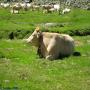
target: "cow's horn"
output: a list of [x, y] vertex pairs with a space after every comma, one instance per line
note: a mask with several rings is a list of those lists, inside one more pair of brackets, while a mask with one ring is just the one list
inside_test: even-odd
[[40, 31], [40, 28], [38, 27], [37, 26], [35, 30], [37, 31]]

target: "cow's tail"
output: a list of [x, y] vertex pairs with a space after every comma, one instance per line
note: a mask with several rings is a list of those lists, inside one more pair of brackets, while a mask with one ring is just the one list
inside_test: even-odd
[[81, 56], [81, 53], [77, 51], [76, 50], [73, 54], [73, 56]]

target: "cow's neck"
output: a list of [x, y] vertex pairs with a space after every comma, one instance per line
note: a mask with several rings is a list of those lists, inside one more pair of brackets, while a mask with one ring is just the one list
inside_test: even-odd
[[41, 34], [39, 38], [38, 45], [37, 53], [38, 53], [40, 57], [44, 57], [43, 56], [41, 48], [42, 43], [43, 39], [43, 35]]
[[39, 42], [38, 40], [39, 44], [38, 42], [39, 47], [40, 47], [43, 37], [41, 32], [41, 35], [39, 37]]

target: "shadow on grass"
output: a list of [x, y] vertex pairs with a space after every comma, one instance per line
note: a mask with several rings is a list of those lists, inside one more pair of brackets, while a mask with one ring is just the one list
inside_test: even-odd
[[20, 88], [16, 87], [3, 87], [0, 83], [0, 90], [20, 90]]
[[[66, 58], [69, 58], [71, 55], [63, 55], [59, 54], [61, 55], [56, 59], [55, 60], [63, 60]], [[81, 53], [79, 52], [74, 52], [72, 55], [73, 56], [77, 56], [75, 57], [81, 56]], [[42, 59], [46, 59], [42, 57], [44, 56], [42, 56], [40, 51], [39, 54], [37, 51], [37, 55], [39, 55], [38, 58]], [[54, 60], [50, 60], [50, 61], [54, 61]]]

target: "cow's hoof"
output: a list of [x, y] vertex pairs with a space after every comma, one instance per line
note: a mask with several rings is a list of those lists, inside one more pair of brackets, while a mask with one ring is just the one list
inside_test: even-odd
[[54, 60], [54, 57], [51, 55], [49, 55], [45, 57], [47, 58], [45, 59], [50, 60]]

